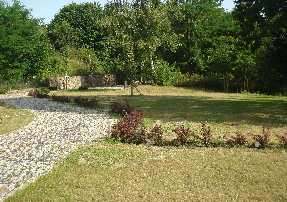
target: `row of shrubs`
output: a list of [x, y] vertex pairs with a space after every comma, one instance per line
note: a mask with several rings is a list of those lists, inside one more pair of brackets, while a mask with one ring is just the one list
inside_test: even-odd
[[[123, 117], [122, 120], [117, 123], [112, 127], [111, 136], [112, 140], [119, 141], [124, 143], [145, 144], [150, 144], [160, 146], [186, 146], [209, 147], [248, 147], [269, 148], [273, 147], [270, 143], [270, 130], [263, 125], [262, 126], [262, 134], [260, 135], [245, 135], [238, 130], [235, 136], [231, 136], [228, 140], [226, 137], [214, 138], [209, 127], [203, 122], [201, 122], [201, 126], [200, 133], [196, 134], [189, 128], [182, 125], [172, 130], [176, 135], [176, 138], [172, 140], [165, 140], [164, 137], [163, 129], [161, 125], [156, 125], [149, 130], [144, 129], [142, 123], [143, 113], [139, 110], [134, 109], [128, 102], [122, 103], [118, 102], [114, 102], [111, 107], [112, 112], [120, 115]], [[277, 136], [279, 143], [274, 147], [281, 148], [279, 147], [287, 148], [287, 133], [281, 136]], [[248, 142], [249, 136], [251, 136], [254, 142], [250, 143]], [[255, 142], [259, 145], [256, 146]]]
[[47, 95], [51, 92], [50, 91], [49, 89], [38, 89], [31, 91], [27, 94], [30, 96], [36, 97], [39, 98], [50, 98], [54, 101], [56, 101], [64, 103], [73, 103], [77, 104], [81, 106], [95, 108], [98, 106], [98, 100], [95, 98], [89, 98], [75, 97], [61, 96], [51, 95], [53, 96]]

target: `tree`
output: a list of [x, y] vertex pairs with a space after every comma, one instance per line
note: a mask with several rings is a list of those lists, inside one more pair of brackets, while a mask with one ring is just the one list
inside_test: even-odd
[[[107, 42], [112, 49], [110, 52], [118, 63], [118, 69], [126, 74], [129, 80], [138, 79], [140, 76], [149, 79], [157, 80], [162, 68], [156, 68], [160, 65], [165, 64], [162, 62], [157, 62], [156, 60], [162, 61], [162, 59], [158, 53], [161, 48], [172, 49], [177, 45], [177, 38], [171, 28], [171, 25], [167, 13], [167, 6], [159, 1], [141, 0], [129, 4], [116, 1], [107, 5], [105, 9], [106, 17], [103, 21], [104, 27], [108, 36]], [[160, 67], [167, 67], [170, 65], [164, 65]]]
[[99, 4], [93, 3], [87, 3], [79, 4], [73, 3], [63, 7], [58, 14], [56, 14], [54, 18], [48, 27], [49, 32], [49, 36], [52, 42], [57, 50], [61, 50], [68, 46], [75, 48], [90, 48], [96, 51], [101, 50], [102, 46], [101, 45], [103, 38], [100, 28], [100, 21], [102, 17], [102, 9]]
[[287, 51], [287, 36], [286, 32], [287, 20], [287, 4], [286, 0], [275, 0], [271, 1], [265, 0], [237, 0], [235, 9], [233, 12], [234, 17], [241, 27], [241, 31], [240, 35], [246, 44], [251, 44], [250, 49], [254, 56], [254, 59], [257, 67], [254, 76], [261, 84], [262, 88], [260, 89], [262, 92], [275, 93], [287, 87], [287, 61], [286, 57]]
[[1, 72], [0, 79], [8, 80], [28, 78], [34, 76], [38, 76], [41, 71], [45, 68], [51, 67], [51, 64], [56, 62], [51, 60], [51, 54], [53, 54], [53, 50], [48, 41], [45, 34], [44, 28], [40, 26], [40, 21], [32, 17], [29, 10], [24, 7], [19, 1], [15, 1], [11, 7], [3, 1], [0, 1], [0, 68]]

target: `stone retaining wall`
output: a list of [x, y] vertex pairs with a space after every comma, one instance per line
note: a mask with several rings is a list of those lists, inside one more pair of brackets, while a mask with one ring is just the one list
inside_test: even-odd
[[77, 89], [80, 87], [95, 87], [108, 86], [112, 86], [116, 85], [116, 75], [91, 75], [87, 76], [74, 76], [70, 77], [68, 76], [64, 77], [48, 78], [46, 80], [48, 88], [49, 87], [55, 87], [58, 89]]

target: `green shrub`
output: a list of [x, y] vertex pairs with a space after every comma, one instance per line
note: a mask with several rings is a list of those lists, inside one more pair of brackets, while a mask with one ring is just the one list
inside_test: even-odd
[[6, 94], [8, 92], [5, 90], [0, 89], [0, 94]]
[[57, 90], [57, 87], [50, 87], [47, 89], [52, 90]]
[[84, 86], [82, 86], [77, 89], [79, 90], [88, 90], [88, 87]]

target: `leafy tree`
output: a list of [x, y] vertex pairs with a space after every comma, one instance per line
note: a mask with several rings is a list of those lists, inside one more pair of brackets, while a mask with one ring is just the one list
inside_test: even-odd
[[264, 0], [237, 0], [235, 9], [233, 12], [234, 18], [236, 19], [242, 30], [240, 34], [242, 38], [247, 44], [251, 44], [249, 48], [252, 53], [253, 53], [257, 68], [254, 72], [254, 78], [260, 82], [262, 87], [260, 90], [269, 93], [274, 93], [287, 86], [287, 61], [286, 57], [287, 51], [286, 23], [287, 17], [287, 2], [284, 0], [276, 0], [272, 1]]
[[87, 3], [79, 4], [73, 3], [63, 7], [58, 14], [56, 14], [54, 18], [50, 24], [48, 28], [49, 32], [49, 36], [56, 49], [59, 50], [63, 49], [68, 46], [75, 48], [90, 48], [96, 51], [102, 49], [101, 43], [103, 36], [100, 30], [100, 20], [102, 17], [102, 9], [99, 4], [95, 3]]
[[37, 76], [44, 68], [48, 68], [54, 66], [56, 61], [51, 59], [51, 54], [53, 54], [53, 49], [46, 37], [44, 28], [39, 25], [40, 21], [32, 17], [29, 10], [24, 7], [19, 1], [15, 1], [11, 7], [3, 1], [0, 1], [0, 68], [1, 72], [0, 79], [10, 80], [17, 79], [29, 78], [33, 76]]
[[[109, 51], [114, 59], [118, 62], [117, 69], [125, 73], [130, 81], [141, 76], [147, 79], [151, 79], [158, 80], [157, 76], [160, 71], [156, 64], [164, 64], [155, 61], [162, 59], [158, 53], [161, 48], [172, 49], [177, 45], [177, 37], [172, 30], [172, 28], [167, 13], [167, 6], [159, 1], [140, 0], [132, 3], [123, 3], [115, 1], [105, 6], [106, 17], [103, 24], [108, 36], [107, 41], [109, 45], [108, 47], [114, 49]], [[164, 67], [169, 68], [169, 65], [164, 65], [160, 67]]]

